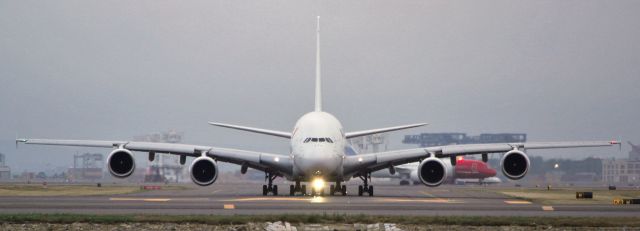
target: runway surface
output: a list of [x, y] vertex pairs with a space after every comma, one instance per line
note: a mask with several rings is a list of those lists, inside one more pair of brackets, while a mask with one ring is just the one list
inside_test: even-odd
[[458, 186], [443, 186], [435, 188], [416, 186], [375, 185], [375, 197], [353, 195], [357, 185], [348, 185], [348, 189], [351, 194], [346, 196], [305, 197], [301, 196], [288, 197], [288, 185], [280, 185], [280, 194], [286, 191], [287, 195], [271, 196], [261, 196], [261, 184], [216, 184], [209, 187], [195, 187], [185, 190], [154, 190], [131, 194], [98, 196], [58, 196], [54, 197], [30, 196], [8, 196], [0, 197], [0, 213], [72, 213], [97, 214], [275, 214], [325, 213], [387, 215], [429, 215], [510, 216], [640, 216], [640, 205], [617, 206], [613, 205], [543, 205], [512, 198], [480, 187]]

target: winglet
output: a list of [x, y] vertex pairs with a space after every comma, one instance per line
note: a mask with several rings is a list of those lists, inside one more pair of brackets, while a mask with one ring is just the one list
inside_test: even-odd
[[18, 144], [20, 143], [24, 143], [28, 141], [27, 139], [19, 139], [17, 137], [15, 141], [16, 149], [18, 149]]

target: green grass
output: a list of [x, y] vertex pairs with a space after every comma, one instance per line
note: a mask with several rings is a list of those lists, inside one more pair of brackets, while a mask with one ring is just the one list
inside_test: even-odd
[[106, 224], [127, 223], [135, 222], [142, 223], [192, 223], [218, 225], [224, 225], [282, 221], [293, 223], [303, 223], [308, 224], [312, 223], [329, 224], [342, 223], [346, 224], [365, 223], [391, 223], [411, 225], [449, 225], [472, 226], [543, 226], [566, 227], [640, 227], [640, 219], [616, 217], [607, 218], [603, 217], [506, 217], [452, 216], [385, 216], [363, 215], [329, 214], [310, 214], [254, 215], [236, 215], [232, 216], [218, 215], [97, 215], [75, 214], [0, 214], [0, 223], [73, 223], [77, 222]]

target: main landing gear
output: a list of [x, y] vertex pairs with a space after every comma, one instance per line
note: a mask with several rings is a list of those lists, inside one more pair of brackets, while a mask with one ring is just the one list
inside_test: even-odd
[[290, 196], [295, 196], [295, 194], [299, 192], [302, 196], [306, 195], [306, 185], [302, 185], [301, 186], [300, 181], [296, 181], [295, 185], [290, 185]]
[[269, 194], [270, 193], [272, 193], [272, 195], [277, 196], [278, 194], [278, 189], [277, 185], [273, 185], [273, 181], [277, 176], [277, 175], [270, 173], [265, 172], [265, 181], [268, 181], [268, 185], [263, 185], [263, 196], [265, 196]]
[[363, 196], [364, 192], [365, 193], [369, 194], [369, 196], [373, 196], [374, 194], [374, 190], [372, 185], [368, 185], [368, 181], [372, 180], [371, 179], [371, 175], [370, 173], [366, 173], [365, 176], [359, 176], [360, 179], [363, 180], [363, 185], [359, 185], [358, 188], [358, 196]]

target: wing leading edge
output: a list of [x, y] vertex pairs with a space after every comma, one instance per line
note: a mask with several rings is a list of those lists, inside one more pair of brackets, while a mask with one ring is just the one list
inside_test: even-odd
[[195, 145], [185, 144], [163, 143], [124, 141], [79, 140], [64, 140], [42, 139], [16, 139], [16, 143], [20, 143], [40, 145], [74, 146], [85, 147], [110, 148], [124, 148], [132, 151], [160, 153], [198, 157], [204, 154], [216, 160], [241, 165], [245, 165], [262, 171], [275, 170], [285, 175], [291, 175], [292, 167], [289, 156], [259, 152]]
[[472, 155], [490, 153], [502, 153], [517, 149], [521, 150], [534, 149], [576, 148], [587, 147], [603, 147], [622, 144], [618, 141], [576, 141], [574, 142], [542, 142], [520, 143], [473, 144], [457, 145], [440, 146], [412, 149], [398, 150], [385, 152], [347, 156], [344, 161], [345, 165], [345, 172], [351, 173], [364, 170], [375, 171], [392, 166], [419, 161], [432, 155], [436, 157], [446, 157], [460, 155]]

